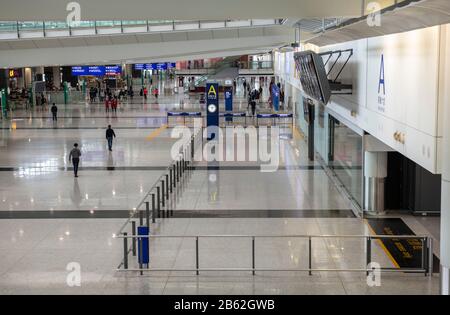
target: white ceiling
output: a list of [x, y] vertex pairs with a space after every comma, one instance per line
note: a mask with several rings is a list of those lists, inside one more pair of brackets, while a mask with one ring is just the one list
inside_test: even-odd
[[[81, 5], [81, 20], [88, 20], [204, 20], [213, 19], [290, 18], [316, 18], [340, 16], [360, 16], [362, 0], [234, 0], [113, 0], [74, 0]], [[65, 21], [67, 16], [66, 5], [72, 1], [50, 0], [16, 0], [12, 1], [3, 1], [0, 13], [0, 21], [35, 21], [46, 20]]]
[[402, 32], [444, 24], [450, 23], [450, 0], [425, 0], [418, 2], [414, 2], [407, 6], [403, 7], [384, 13], [381, 18], [381, 26], [370, 26], [365, 19], [352, 24], [328, 31], [313, 38], [307, 42], [319, 46], [323, 46], [335, 44], [343, 42]]
[[150, 34], [139, 34], [105, 35], [67, 38], [35, 39], [0, 41], [0, 67], [5, 68], [40, 66], [67, 65], [86, 64], [125, 63], [152, 61], [174, 61], [186, 59], [190, 56], [205, 56], [209, 57], [218, 56], [240, 55], [244, 52], [255, 52], [268, 51], [274, 48], [282, 46], [293, 41], [294, 37], [294, 29], [287, 27], [273, 26], [272, 27], [220, 30]]

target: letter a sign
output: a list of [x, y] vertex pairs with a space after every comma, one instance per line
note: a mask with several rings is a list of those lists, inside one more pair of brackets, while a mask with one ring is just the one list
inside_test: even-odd
[[385, 86], [385, 75], [384, 60], [384, 56], [382, 53], [381, 58], [380, 73], [379, 77], [379, 81], [378, 94], [381, 94], [381, 88], [383, 88], [383, 95], [387, 94], [386, 93]]

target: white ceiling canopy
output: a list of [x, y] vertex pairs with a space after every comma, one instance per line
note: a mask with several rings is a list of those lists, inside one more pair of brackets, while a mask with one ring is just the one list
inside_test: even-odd
[[0, 21], [43, 21], [65, 21], [68, 14], [67, 10], [67, 4], [74, 1], [80, 5], [81, 20], [85, 21], [104, 20], [181, 20], [234, 19], [256, 19], [296, 17], [301, 18], [316, 18], [340, 16], [356, 17], [361, 15], [361, 0], [237, 0], [118, 0], [16, 0], [12, 1], [3, 1], [0, 13]]
[[365, 18], [359, 19], [353, 22], [348, 21], [348, 25], [340, 26], [336, 28], [319, 34], [306, 42], [319, 46], [324, 46], [366, 38], [403, 32], [444, 24], [450, 23], [450, 0], [425, 0], [423, 1], [413, 1], [407, 5], [393, 9], [387, 9], [381, 16], [381, 26], [370, 25]]

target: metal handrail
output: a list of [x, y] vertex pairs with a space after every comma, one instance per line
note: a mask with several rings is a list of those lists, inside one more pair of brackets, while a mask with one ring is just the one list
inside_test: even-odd
[[[167, 171], [170, 171], [174, 164], [180, 161], [182, 154], [180, 151], [180, 156], [178, 160], [172, 160], [170, 164], [163, 172], [158, 178], [150, 189], [140, 202], [132, 211], [132, 213], [128, 219], [121, 227], [119, 231], [115, 236], [117, 238], [122, 237], [124, 230], [131, 221], [131, 220], [135, 219], [136, 214], [138, 213], [140, 208], [147, 202], [146, 200], [151, 196], [153, 191], [158, 187], [162, 179], [167, 175]], [[201, 130], [194, 134], [190, 140], [195, 140], [199, 135], [203, 137], [203, 131]], [[187, 143], [182, 146], [182, 148], [189, 148], [191, 143]]]
[[[422, 243], [422, 259], [420, 268], [381, 268], [379, 272], [394, 272], [423, 273], [427, 276], [432, 276], [433, 272], [433, 241], [432, 237], [421, 235], [146, 235], [136, 236], [134, 232], [132, 236], [124, 235], [115, 237], [123, 240], [124, 244], [124, 258], [115, 271], [124, 272], [137, 271], [142, 274], [145, 271], [176, 271], [195, 272], [198, 276], [200, 271], [252, 271], [253, 275], [258, 271], [270, 271], [291, 272], [298, 271], [309, 272], [309, 276], [314, 272], [366, 272], [368, 275], [375, 270], [369, 268], [370, 263], [372, 263], [372, 240], [393, 239], [420, 239]], [[147, 269], [143, 269], [141, 265], [139, 269], [128, 268], [128, 256], [131, 251], [136, 256], [136, 240], [149, 239], [162, 239], [164, 238], [191, 238], [195, 240], [195, 262], [196, 268], [191, 269], [187, 268], [183, 269], [169, 268], [151, 268], [147, 264]], [[348, 238], [357, 239], [361, 239], [366, 241], [366, 261], [367, 267], [363, 268], [329, 269], [331, 268], [319, 269], [313, 268], [312, 251], [312, 240], [316, 238], [325, 239], [333, 238], [338, 239]], [[244, 268], [200, 268], [199, 255], [199, 240], [203, 238], [246, 238], [251, 239], [252, 243], [251, 256], [252, 254], [252, 267]], [[257, 268], [255, 251], [256, 245], [256, 240], [262, 238], [300, 238], [308, 240], [308, 268]], [[133, 239], [133, 249], [128, 250], [128, 239]]]
[[251, 237], [260, 238], [340, 238], [358, 238], [363, 239], [367, 238], [376, 239], [424, 239], [430, 237], [423, 235], [305, 235], [297, 235], [291, 234], [293, 235], [160, 235], [138, 236], [116, 236], [116, 238], [198, 238], [253, 238]]

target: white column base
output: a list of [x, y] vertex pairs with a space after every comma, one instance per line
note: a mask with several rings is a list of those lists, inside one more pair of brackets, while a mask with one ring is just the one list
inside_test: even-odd
[[450, 295], [450, 268], [446, 267], [445, 267], [441, 265], [440, 276], [440, 283], [441, 295]]

